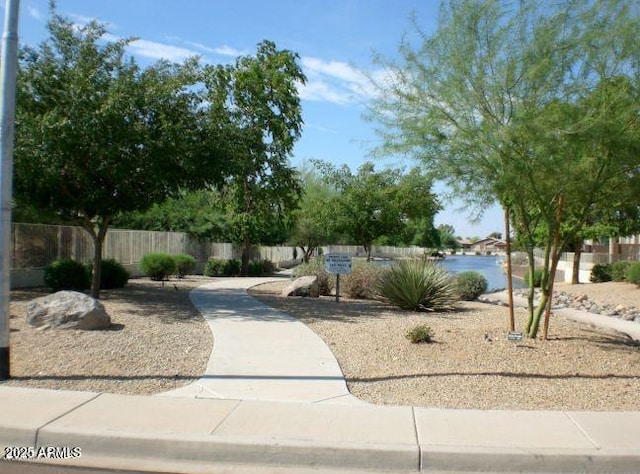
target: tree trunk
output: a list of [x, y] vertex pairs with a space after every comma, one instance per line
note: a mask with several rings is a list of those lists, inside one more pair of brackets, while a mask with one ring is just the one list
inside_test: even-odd
[[512, 272], [511, 247], [510, 232], [510, 219], [509, 210], [506, 206], [504, 209], [505, 231], [506, 253], [507, 275], [507, 285], [509, 308], [509, 323], [510, 331], [515, 331], [514, 308], [513, 295]]
[[83, 227], [88, 231], [92, 239], [94, 246], [93, 262], [91, 288], [91, 296], [96, 299], [99, 299], [100, 295], [101, 270], [102, 254], [102, 250], [109, 224], [109, 218], [104, 218], [98, 225], [97, 233], [91, 222], [84, 223]]
[[575, 250], [573, 261], [572, 270], [572, 277], [571, 284], [579, 284], [580, 272], [581, 255], [582, 251], [583, 240], [579, 239], [576, 245]]
[[248, 276], [248, 268], [249, 264], [250, 256], [251, 243], [249, 233], [248, 235], [248, 231], [243, 238], [241, 250], [241, 276], [245, 277]]

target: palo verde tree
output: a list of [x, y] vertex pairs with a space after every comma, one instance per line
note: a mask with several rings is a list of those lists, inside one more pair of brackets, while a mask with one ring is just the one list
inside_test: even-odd
[[[553, 3], [533, 0], [524, 2], [453, 0], [443, 2], [435, 33], [425, 34], [414, 20], [420, 42], [414, 46], [408, 41], [401, 44], [399, 61], [376, 58], [387, 71], [387, 78], [376, 82], [380, 95], [371, 105], [369, 118], [377, 122], [383, 144], [376, 152], [386, 155], [399, 154], [419, 160], [433, 177], [446, 183], [454, 194], [465, 199], [469, 205], [481, 210], [494, 201], [505, 207], [519, 241], [526, 247], [531, 272], [536, 265], [534, 246], [542, 245], [542, 299], [534, 308], [534, 292], [530, 287], [528, 317], [524, 328], [530, 337], [536, 337], [543, 311], [548, 308], [556, 265], [567, 240], [584, 226], [588, 209], [609, 204], [601, 191], [614, 184], [616, 176], [638, 173], [638, 155], [631, 152], [637, 143], [637, 113], [640, 53], [637, 38], [640, 33], [638, 10], [621, 0], [575, 0]], [[567, 216], [573, 216], [572, 230], [566, 231]]]
[[204, 82], [207, 89], [207, 99], [214, 117], [225, 117], [217, 123], [217, 134], [224, 139], [226, 151], [233, 159], [223, 190], [228, 206], [227, 210], [234, 230], [234, 241], [240, 245], [242, 250], [242, 274], [247, 275], [251, 244], [255, 243], [266, 216], [279, 216], [284, 219], [297, 202], [300, 190], [299, 182], [295, 169], [287, 162], [295, 143], [301, 134], [303, 122], [297, 86], [304, 83], [306, 79], [298, 62], [298, 55], [288, 50], [278, 50], [275, 44], [268, 40], [259, 44], [255, 56], [243, 56], [238, 58], [234, 66], [207, 66], [204, 71]]
[[19, 202], [54, 211], [61, 221], [81, 225], [90, 235], [94, 244], [92, 295], [99, 298], [100, 266], [104, 239], [113, 217], [121, 212], [144, 209], [163, 199], [181, 186], [193, 186], [212, 179], [209, 174], [218, 169], [219, 160], [213, 147], [204, 147], [198, 112], [199, 98], [189, 89], [198, 66], [193, 60], [179, 66], [162, 62], [142, 70], [133, 60], [125, 57], [126, 40], [111, 42], [104, 39], [106, 28], [95, 22], [80, 27], [55, 13], [52, 2], [51, 18], [48, 24], [49, 38], [37, 48], [25, 48], [21, 51], [17, 93], [15, 168], [16, 197]]

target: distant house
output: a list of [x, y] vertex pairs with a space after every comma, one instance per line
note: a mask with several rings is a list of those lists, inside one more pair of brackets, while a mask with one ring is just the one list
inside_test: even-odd
[[462, 239], [457, 241], [459, 248], [461, 248], [463, 252], [470, 251], [472, 248], [473, 243], [471, 240], [467, 239]]
[[492, 237], [487, 237], [478, 241], [477, 241], [472, 244], [470, 250], [473, 251], [483, 253], [487, 253], [504, 252], [506, 249], [506, 241]]

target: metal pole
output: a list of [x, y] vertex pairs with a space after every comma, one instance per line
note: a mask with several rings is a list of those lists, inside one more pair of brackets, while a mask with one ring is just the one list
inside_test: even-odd
[[5, 18], [0, 69], [0, 151], [1, 155], [0, 176], [0, 206], [1, 210], [0, 251], [0, 380], [7, 380], [10, 376], [10, 326], [9, 313], [11, 258], [11, 216], [12, 194], [14, 132], [15, 110], [15, 98], [17, 63], [19, 0], [5, 0]]

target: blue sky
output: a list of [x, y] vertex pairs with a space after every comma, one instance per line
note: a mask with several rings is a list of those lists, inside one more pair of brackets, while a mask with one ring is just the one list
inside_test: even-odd
[[[265, 39], [274, 41], [278, 48], [293, 50], [299, 54], [308, 82], [300, 91], [305, 125], [302, 137], [296, 146], [292, 164], [298, 167], [311, 157], [326, 160], [338, 165], [345, 163], [353, 170], [369, 159], [368, 153], [375, 146], [377, 138], [373, 132], [374, 125], [363, 120], [362, 115], [370, 96], [363, 70], [375, 73], [372, 57], [374, 52], [390, 57], [394, 57], [403, 34], [411, 36], [410, 15], [414, 11], [423, 30], [432, 31], [436, 24], [440, 0], [182, 0], [57, 0], [57, 11], [80, 24], [95, 18], [107, 25], [110, 34], [119, 38], [138, 37], [128, 50], [142, 65], [162, 58], [179, 62], [190, 56], [199, 55], [204, 63], [233, 63], [238, 55], [253, 54], [258, 43]], [[445, 210], [436, 215], [436, 223], [452, 224], [461, 237], [484, 236], [504, 228], [498, 208], [489, 209], [479, 223], [473, 224], [467, 211], [457, 211], [462, 203], [445, 203]], [[21, 0], [19, 34], [21, 44], [37, 45], [47, 37], [48, 0]], [[380, 169], [388, 162], [375, 162]], [[400, 163], [408, 167], [414, 163]]]

